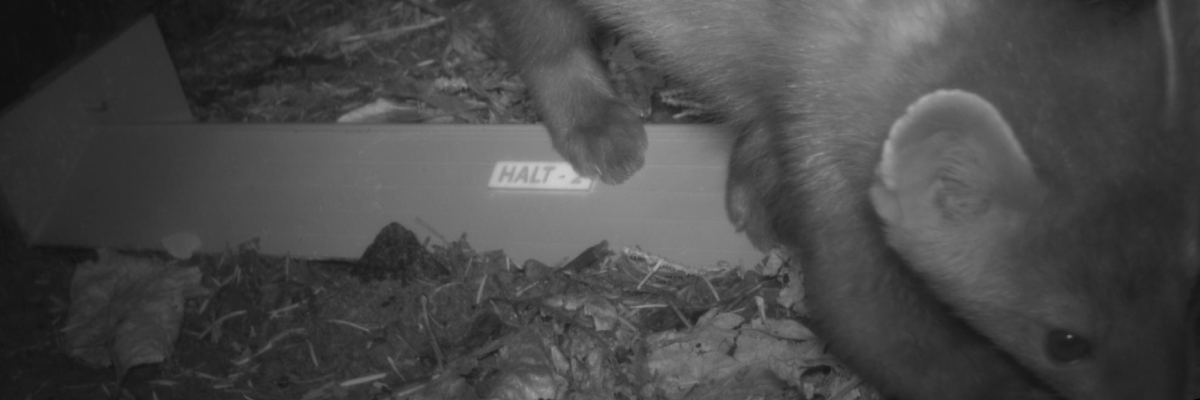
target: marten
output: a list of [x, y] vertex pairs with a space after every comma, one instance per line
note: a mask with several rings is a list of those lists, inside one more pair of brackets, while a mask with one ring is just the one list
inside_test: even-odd
[[500, 39], [531, 91], [556, 149], [582, 174], [618, 185], [641, 168], [647, 141], [639, 114], [615, 95], [591, 45], [596, 27], [615, 29], [673, 76], [702, 92], [737, 136], [728, 170], [727, 207], [731, 221], [760, 248], [784, 248], [802, 268], [812, 326], [838, 358], [887, 396], [902, 399], [1184, 399], [1189, 371], [1189, 298], [1200, 264], [1200, 163], [1197, 90], [1200, 5], [1190, 0], [490, 0]]

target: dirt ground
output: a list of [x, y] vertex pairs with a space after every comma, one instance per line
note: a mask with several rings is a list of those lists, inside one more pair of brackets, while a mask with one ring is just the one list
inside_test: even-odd
[[[228, 0], [159, 10], [159, 18], [195, 117], [208, 122], [333, 122], [354, 109], [383, 100], [397, 108], [377, 121], [439, 123], [508, 123], [537, 121], [522, 83], [499, 58], [492, 25], [481, 7], [469, 0], [409, 1], [361, 1], [332, 4], [310, 0]], [[688, 99], [687, 92], [673, 86], [656, 68], [639, 59], [632, 47], [615, 36], [602, 36], [597, 41], [620, 95], [654, 122], [691, 121], [706, 115], [703, 105]]]
[[[0, 397], [40, 399], [136, 398], [141, 399], [349, 399], [726, 398], [869, 398], [869, 392], [824, 355], [820, 344], [779, 301], [796, 294], [788, 274], [778, 274], [778, 260], [751, 270], [692, 272], [636, 251], [619, 251], [601, 243], [566, 263], [549, 266], [532, 259], [518, 263], [498, 251], [478, 253], [462, 240], [446, 243], [423, 242], [398, 224], [390, 224], [359, 260], [304, 260], [258, 254], [252, 241], [218, 254], [201, 254], [179, 261], [161, 252], [126, 252], [119, 260], [145, 260], [172, 271], [198, 267], [206, 294], [184, 302], [181, 333], [166, 361], [136, 366], [126, 372], [69, 358], [62, 328], [74, 293], [69, 286], [74, 270], [106, 262], [91, 249], [26, 249], [9, 245], [0, 265], [8, 284], [3, 292], [5, 361]], [[121, 338], [108, 335], [104, 346]]]

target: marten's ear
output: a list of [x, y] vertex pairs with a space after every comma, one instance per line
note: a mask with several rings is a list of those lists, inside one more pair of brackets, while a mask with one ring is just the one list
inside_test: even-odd
[[984, 222], [980, 217], [1000, 206], [1020, 209], [1027, 206], [1038, 197], [1041, 189], [1030, 162], [1006, 121], [992, 104], [976, 94], [955, 90], [943, 90], [925, 95], [909, 106], [906, 113], [894, 123], [888, 135], [877, 170], [877, 178], [870, 192], [874, 208], [889, 228], [915, 232], [929, 230], [962, 229], [974, 222]]

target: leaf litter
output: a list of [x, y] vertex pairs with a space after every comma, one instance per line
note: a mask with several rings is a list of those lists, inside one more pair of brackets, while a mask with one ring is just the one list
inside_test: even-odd
[[[384, 227], [362, 256], [354, 260], [314, 260], [259, 254], [255, 240], [217, 254], [197, 254], [180, 261], [162, 250], [118, 253], [105, 250], [98, 260], [88, 251], [74, 252], [75, 262], [55, 264], [56, 277], [44, 280], [49, 287], [68, 284], [71, 275], [109, 264], [141, 265], [166, 276], [199, 273], [178, 319], [179, 337], [169, 358], [144, 361], [123, 374], [101, 363], [62, 357], [56, 360], [84, 372], [85, 379], [73, 379], [69, 386], [58, 377], [29, 367], [33, 354], [8, 367], [24, 371], [6, 390], [27, 390], [21, 398], [92, 398], [221, 399], [225, 398], [282, 399], [697, 399], [736, 398], [781, 399], [867, 399], [876, 397], [823, 352], [823, 346], [802, 323], [804, 316], [778, 304], [792, 282], [777, 254], [758, 266], [699, 269], [678, 265], [636, 249], [614, 249], [602, 242], [552, 266], [535, 260], [514, 261], [499, 250], [476, 252], [465, 238], [432, 244], [395, 222]], [[40, 350], [68, 349], [60, 321], [45, 325]], [[88, 297], [58, 298], [74, 307]], [[64, 289], [38, 291], [59, 297]], [[62, 319], [67, 308], [52, 313]], [[147, 303], [124, 301], [135, 308]]]

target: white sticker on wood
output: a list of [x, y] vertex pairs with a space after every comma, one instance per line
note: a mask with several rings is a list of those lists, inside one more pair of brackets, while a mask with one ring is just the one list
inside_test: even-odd
[[489, 189], [504, 190], [536, 190], [559, 191], [590, 191], [593, 185], [593, 179], [580, 177], [567, 162], [507, 161], [501, 161], [496, 164], [488, 184]]

